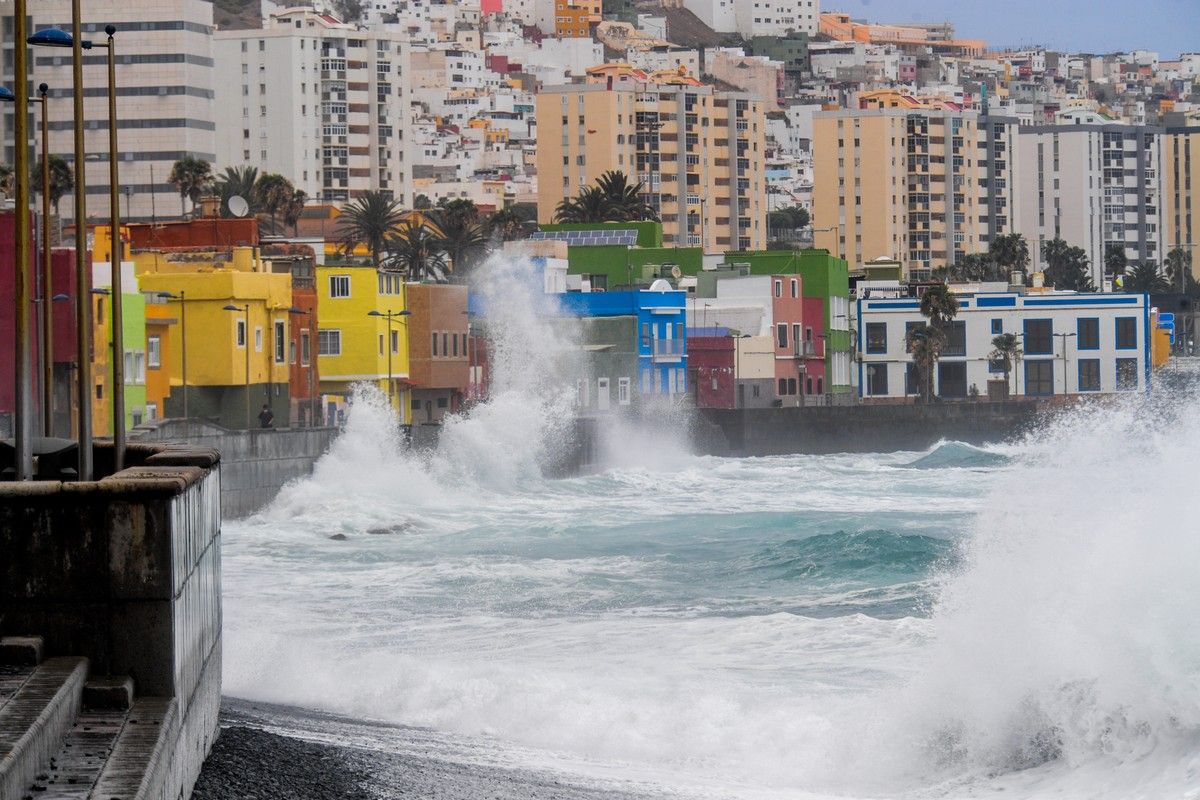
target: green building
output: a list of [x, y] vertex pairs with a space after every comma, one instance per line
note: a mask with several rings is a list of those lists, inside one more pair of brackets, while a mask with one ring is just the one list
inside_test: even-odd
[[786, 75], [790, 78], [797, 78], [810, 71], [808, 34], [798, 33], [783, 37], [755, 36], [746, 43], [746, 51], [749, 56], [766, 56], [773, 60], [783, 62]]
[[655, 222], [623, 222], [619, 223], [581, 223], [540, 225], [537, 238], [562, 240], [568, 244], [568, 274], [587, 277], [592, 288], [610, 291], [622, 288], [644, 287], [661, 277], [674, 282], [674, 275], [694, 275], [703, 268], [703, 253], [700, 247], [663, 247], [662, 224]]

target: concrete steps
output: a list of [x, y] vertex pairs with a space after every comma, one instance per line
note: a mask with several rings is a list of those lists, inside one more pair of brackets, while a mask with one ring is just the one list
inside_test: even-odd
[[[27, 790], [50, 763], [51, 759], [60, 748], [66, 734], [79, 714], [88, 668], [88, 659], [75, 657], [49, 658], [34, 665], [8, 664], [8, 696], [0, 710], [0, 800], [20, 800], [28, 795]], [[19, 661], [31, 652], [27, 642], [14, 650], [12, 641], [7, 638], [0, 643], [0, 652]], [[41, 648], [38, 640], [35, 655], [40, 660]]]

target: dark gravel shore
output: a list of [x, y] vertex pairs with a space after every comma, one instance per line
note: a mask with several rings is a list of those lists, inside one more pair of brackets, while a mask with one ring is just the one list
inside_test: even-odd
[[[552, 772], [476, 761], [434, 745], [429, 733], [420, 729], [364, 723], [297, 709], [227, 700], [222, 708], [222, 731], [201, 773], [193, 797], [197, 800], [334, 800], [377, 800], [381, 798], [430, 798], [440, 800], [643, 800], [666, 795], [621, 785], [597, 785]], [[328, 744], [331, 737], [351, 744]]]

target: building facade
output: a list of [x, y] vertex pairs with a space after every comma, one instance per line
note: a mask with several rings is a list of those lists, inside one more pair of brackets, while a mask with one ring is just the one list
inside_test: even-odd
[[[175, 161], [187, 157], [216, 161], [212, 4], [203, 0], [174, 0], [145, 4], [120, 3], [115, 0], [90, 0], [83, 8], [83, 35], [90, 40], [103, 40], [108, 23], [115, 26], [121, 209], [127, 220], [148, 221], [158, 215], [173, 215], [180, 197], [167, 180]], [[84, 54], [84, 125], [88, 160], [86, 165], [87, 219], [100, 222], [109, 219], [108, 112], [107, 51], [97, 47]], [[50, 88], [48, 103], [50, 151], [73, 161], [72, 59], [70, 50], [31, 48], [28, 62], [33, 86], [45, 81]], [[66, 0], [50, 0], [28, 5], [31, 32], [53, 27], [70, 32], [71, 3]], [[0, 112], [5, 163], [12, 164], [12, 104], [4, 104]], [[12, 2], [0, 2], [0, 37], [7, 52], [11, 53]], [[68, 193], [58, 205], [64, 218], [74, 220], [73, 193]], [[4, 63], [3, 84], [12, 86], [11, 55]], [[36, 139], [39, 130], [31, 110], [30, 137]]]
[[407, 307], [412, 313], [405, 318], [409, 336], [409, 384], [411, 417], [413, 424], [433, 424], [460, 410], [469, 383], [470, 343], [467, 310], [467, 289], [466, 285], [422, 284], [409, 283], [407, 287]]
[[[1151, 344], [1149, 297], [1137, 294], [1084, 294], [1062, 293], [1034, 294], [997, 293], [959, 296], [960, 309], [947, 334], [947, 340], [933, 375], [934, 393], [943, 399], [963, 399], [973, 396], [1052, 396], [1146, 390], [1150, 384]], [[919, 299], [858, 299], [857, 303], [858, 395], [868, 401], [912, 399], [919, 395], [919, 373], [905, 342], [908, 329], [929, 323], [921, 314]], [[1010, 367], [1007, 382], [1003, 363], [992, 358], [994, 336], [1006, 333], [1016, 334], [1022, 341], [1023, 357]]]
[[408, 208], [412, 205], [409, 141], [410, 108], [409, 44], [404, 34], [382, 30], [360, 30], [307, 8], [290, 8], [272, 15], [264, 29], [219, 31], [212, 39], [216, 65], [216, 161], [223, 166], [248, 166], [283, 175], [315, 201], [342, 202], [368, 191], [388, 192]]
[[1191, 267], [1193, 278], [1200, 277], [1200, 127], [1166, 129], [1163, 138], [1163, 170], [1162, 183], [1164, 187], [1163, 220], [1164, 256], [1177, 247], [1191, 255]]
[[607, 65], [589, 70], [589, 85], [547, 87], [537, 98], [538, 141], [537, 154], [539, 221], [552, 222], [559, 203], [597, 180], [605, 171], [618, 170], [643, 185], [645, 201], [660, 215], [665, 245], [700, 247], [706, 252], [759, 248], [766, 243], [764, 154], [765, 146], [764, 102], [744, 93], [718, 92], [678, 73], [650, 74], [621, 65]]

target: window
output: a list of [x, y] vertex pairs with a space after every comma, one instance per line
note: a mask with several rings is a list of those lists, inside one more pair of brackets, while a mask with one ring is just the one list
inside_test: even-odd
[[886, 323], [867, 323], [865, 327], [866, 329], [866, 342], [865, 346], [867, 354], [886, 354], [887, 350], [887, 340]]
[[1052, 336], [1052, 321], [1047, 319], [1033, 319], [1024, 321], [1024, 354], [1029, 355], [1053, 355]]
[[1097, 359], [1080, 359], [1078, 362], [1078, 391], [1082, 392], [1089, 391], [1100, 391], [1101, 387], [1100, 378], [1100, 361]]
[[236, 322], [236, 339], [237, 347], [241, 348], [246, 346], [246, 323], [244, 319], [238, 319]]
[[777, 344], [779, 348], [786, 348], [788, 344], [788, 326], [784, 323], [777, 324]]
[[797, 394], [798, 388], [798, 383], [796, 378], [787, 378], [787, 384], [788, 394], [793, 396]]
[[1099, 318], [1080, 318], [1077, 322], [1077, 348], [1080, 350], [1098, 350], [1100, 346], [1099, 337]]
[[296, 363], [297, 350], [295, 341], [289, 341], [288, 345], [289, 357], [289, 364], [293, 365], [297, 364]]
[[780, 378], [778, 381], [778, 396], [785, 396], [787, 393], [787, 380], [784, 378]]
[[1002, 358], [988, 359], [988, 372], [994, 374], [1003, 374], [1005, 371], [1005, 360]]
[[947, 331], [947, 339], [941, 355], [946, 356], [966, 356], [966, 333], [964, 321], [951, 322]]
[[390, 330], [390, 346], [392, 354], [398, 353], [398, 330]]
[[448, 333], [444, 332], [442, 333], [441, 348], [442, 357], [449, 356], [448, 337]]
[[459, 339], [457, 334], [451, 336], [451, 352], [454, 357], [458, 357], [459, 353]]
[[774, 280], [774, 287], [775, 297], [778, 298], [782, 297], [782, 280]]
[[431, 355], [435, 357], [438, 355], [438, 334], [435, 332], [431, 334]]
[[274, 357], [275, 363], [280, 364], [285, 362], [286, 358], [286, 348], [285, 350], [286, 334], [285, 323], [282, 321], [274, 321]]
[[261, 327], [256, 326], [255, 331], [255, 352], [262, 352], [263, 346], [263, 331]]
[[991, 333], [994, 335], [1001, 335], [1003, 332], [1003, 323], [1002, 319], [991, 319]]
[[618, 403], [621, 405], [629, 405], [631, 401], [630, 388], [630, 378], [626, 377], [622, 377], [618, 379]]
[[888, 395], [888, 370], [886, 364], [869, 364], [866, 369], [867, 381], [867, 394], [873, 396]]
[[125, 369], [124, 382], [127, 385], [143, 385], [145, 382], [145, 354], [140, 351], [124, 351], [124, 371]]
[[920, 384], [919, 371], [916, 365], [912, 363], [905, 364], [905, 395], [918, 395], [920, 392]]
[[1116, 349], [1136, 349], [1137, 345], [1137, 339], [1136, 318], [1132, 317], [1121, 317], [1116, 319]]
[[351, 295], [349, 275], [335, 275], [329, 277], [329, 294], [331, 299], [344, 298], [349, 298]]
[[324, 329], [318, 331], [318, 356], [341, 356], [341, 331], [336, 329]]
[[1028, 396], [1046, 396], [1054, 394], [1053, 361], [1049, 360], [1026, 360], [1025, 365], [1025, 391]]
[[161, 343], [160, 336], [156, 335], [147, 336], [147, 366], [152, 369], [157, 369], [161, 367]]
[[924, 323], [920, 322], [905, 322], [905, 353], [912, 353], [912, 348], [910, 342], [910, 336], [913, 331], [922, 327]]
[[305, 366], [309, 365], [310, 361], [310, 352], [311, 348], [310, 339], [310, 334], [308, 330], [302, 330], [300, 334], [300, 354], [301, 364]]
[[1118, 358], [1116, 361], [1116, 386], [1117, 390], [1133, 390], [1138, 388], [1138, 360], [1135, 358]]
[[791, 279], [791, 283], [790, 287], [791, 291], [791, 296], [793, 299], [798, 298], [798, 279]]

